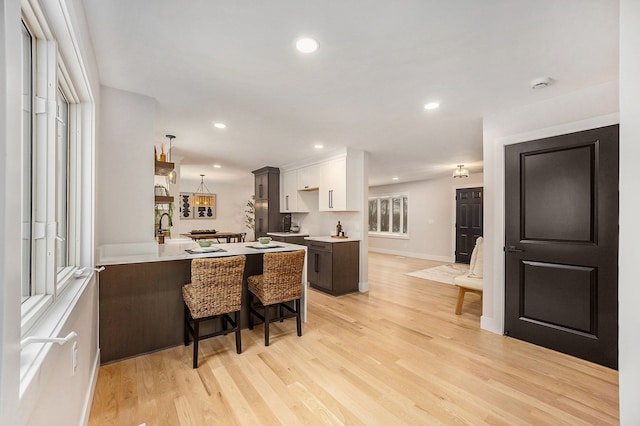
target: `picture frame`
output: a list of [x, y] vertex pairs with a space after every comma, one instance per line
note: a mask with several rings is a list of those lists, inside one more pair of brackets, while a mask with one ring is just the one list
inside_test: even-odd
[[216, 214], [217, 198], [216, 194], [211, 194], [213, 198], [213, 205], [211, 206], [201, 207], [193, 206], [192, 199], [197, 194], [191, 193], [185, 193], [181, 192], [178, 199], [179, 211], [179, 216], [181, 220], [200, 219], [216, 219]]

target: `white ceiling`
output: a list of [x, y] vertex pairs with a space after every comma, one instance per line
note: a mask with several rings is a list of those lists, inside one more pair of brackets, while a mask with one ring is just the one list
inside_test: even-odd
[[[247, 177], [249, 171], [267, 165], [277, 167], [321, 155], [312, 146], [321, 141], [329, 151], [348, 146], [370, 152], [370, 185], [390, 183], [392, 175], [406, 181], [450, 175], [456, 164], [464, 164], [476, 171], [482, 168], [482, 116], [618, 78], [618, 1], [608, 0], [272, 0], [83, 0], [95, 50], [102, 84], [156, 98], [158, 105], [155, 144], [166, 142], [165, 133], [175, 134], [173, 156], [182, 158], [181, 176], [192, 178], [204, 173], [211, 182]], [[304, 34], [318, 39], [321, 48], [314, 54], [304, 55], [294, 50], [294, 41]], [[547, 89], [534, 91], [528, 87], [531, 79], [549, 75], [555, 80]], [[431, 112], [423, 109], [424, 103], [438, 99], [442, 107]], [[214, 129], [213, 121], [226, 122], [227, 130]], [[224, 166], [214, 170], [214, 162]]]

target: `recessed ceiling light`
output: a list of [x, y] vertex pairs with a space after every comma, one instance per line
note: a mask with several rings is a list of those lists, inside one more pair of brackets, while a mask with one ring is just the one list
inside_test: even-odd
[[397, 177], [392, 177], [392, 180], [396, 181], [400, 178]]
[[218, 128], [219, 129], [226, 129], [226, 124], [220, 122], [216, 122], [215, 124], [214, 122], [214, 127]]
[[315, 39], [309, 38], [299, 38], [295, 44], [297, 50], [303, 53], [312, 53], [316, 51], [319, 47], [319, 43]]
[[325, 146], [321, 144], [315, 144], [314, 147], [316, 149], [321, 149]]
[[214, 164], [213, 167], [216, 168], [220, 168], [223, 167], [219, 164]]
[[439, 108], [440, 104], [441, 103], [435, 102], [430, 102], [424, 105], [424, 109], [429, 110], [433, 110]]

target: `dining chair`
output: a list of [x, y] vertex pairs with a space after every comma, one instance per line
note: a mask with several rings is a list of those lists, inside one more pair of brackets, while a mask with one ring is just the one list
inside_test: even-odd
[[[185, 304], [184, 341], [186, 347], [189, 343], [189, 335], [193, 336], [194, 345], [193, 358], [193, 368], [198, 368], [198, 345], [200, 340], [216, 336], [228, 334], [235, 331], [236, 345], [236, 350], [239, 355], [242, 351], [240, 314], [242, 298], [242, 288], [243, 276], [246, 259], [244, 255], [226, 257], [193, 259], [191, 266], [191, 283], [182, 286], [183, 299]], [[213, 320], [218, 318], [222, 320], [222, 329], [205, 335], [200, 336], [200, 323], [204, 321]], [[230, 313], [234, 313], [231, 319]], [[231, 329], [227, 326], [231, 324]]]
[[[247, 280], [250, 298], [249, 329], [253, 329], [253, 316], [263, 320], [265, 329], [265, 346], [269, 346], [269, 323], [277, 321], [282, 321], [287, 318], [296, 318], [297, 332], [298, 337], [302, 335], [301, 318], [300, 314], [301, 310], [302, 279], [305, 256], [305, 251], [265, 253], [263, 259], [263, 273], [259, 275], [249, 276]], [[292, 308], [287, 302], [293, 302]], [[254, 303], [254, 297], [259, 301]]]

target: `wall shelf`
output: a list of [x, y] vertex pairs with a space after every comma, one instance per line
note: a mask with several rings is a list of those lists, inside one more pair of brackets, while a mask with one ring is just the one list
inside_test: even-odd
[[174, 170], [175, 166], [176, 165], [172, 162], [163, 162], [155, 160], [155, 175], [162, 176], [167, 176], [170, 172]]
[[158, 204], [164, 204], [173, 203], [174, 201], [174, 197], [172, 196], [160, 196], [156, 195], [155, 198], [155, 203]]

